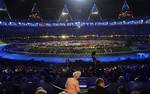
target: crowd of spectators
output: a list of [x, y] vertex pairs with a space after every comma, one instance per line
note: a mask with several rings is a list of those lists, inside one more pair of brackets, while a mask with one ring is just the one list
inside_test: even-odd
[[[42, 62], [36, 62], [32, 61], [28, 62], [22, 61], [2, 60], [1, 58], [0, 63], [0, 94], [58, 94], [59, 90], [55, 90], [57, 89], [51, 85], [51, 83], [64, 88], [65, 83], [67, 78], [72, 76], [73, 72], [78, 70], [82, 73], [81, 77], [94, 78], [92, 77], [98, 78], [100, 78], [99, 77], [104, 79], [106, 83], [112, 84], [113, 83], [118, 83], [122, 85], [124, 85], [129, 82], [133, 81], [138, 82], [149, 82], [150, 78], [150, 65], [149, 60], [135, 61], [128, 60], [123, 62], [113, 63], [108, 64], [100, 63], [95, 64], [91, 62], [86, 62], [80, 61], [64, 63], [64, 64], [45, 63], [41, 61]], [[40, 90], [39, 89], [45, 92], [46, 93], [37, 93], [36, 90]], [[117, 86], [118, 90], [123, 90], [122, 87]], [[125, 94], [131, 94], [131, 93], [131, 91], [127, 91], [129, 92]], [[115, 94], [114, 92], [110, 92], [110, 94]], [[136, 92], [136, 88], [132, 90]], [[132, 93], [133, 94], [139, 94], [137, 93]], [[120, 94], [124, 94], [122, 93], [117, 93]], [[144, 94], [148, 94], [146, 93], [141, 93]], [[140, 91], [144, 92], [143, 90]], [[17, 92], [17, 93], [14, 92], [18, 91]], [[132, 63], [135, 62], [137, 63]]]

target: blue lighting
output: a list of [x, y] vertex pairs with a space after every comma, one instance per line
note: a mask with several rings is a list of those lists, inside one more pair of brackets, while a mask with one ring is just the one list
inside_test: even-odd
[[0, 26], [9, 26], [20, 27], [18, 26], [25, 27], [88, 27], [86, 26], [91, 27], [106, 26], [125, 25], [135, 25], [146, 24], [150, 24], [150, 18], [148, 19], [140, 19], [136, 20], [138, 19], [134, 20], [121, 20], [111, 21], [107, 21], [91, 22], [25, 22], [21, 21], [23, 22], [19, 21], [20, 22], [14, 21], [0, 21]]
[[[5, 45], [0, 45], [0, 57], [14, 60], [22, 60], [27, 61], [31, 60], [40, 61], [50, 62], [57, 63], [65, 63], [68, 58], [66, 55], [66, 57], [56, 56], [46, 56], [48, 57], [42, 56], [33, 56], [29, 54], [12, 53], [9, 53], [2, 51], [3, 47], [7, 46]], [[131, 60], [139, 60], [146, 59], [150, 59], [150, 52], [146, 52], [148, 53], [135, 53], [123, 55], [105, 56], [98, 56], [96, 57], [97, 59], [98, 60], [106, 63], [111, 62], [116, 62], [130, 59]], [[87, 61], [92, 61], [92, 60], [91, 56], [76, 56], [68, 59], [72, 60], [70, 61], [81, 60], [85, 61], [89, 62]]]

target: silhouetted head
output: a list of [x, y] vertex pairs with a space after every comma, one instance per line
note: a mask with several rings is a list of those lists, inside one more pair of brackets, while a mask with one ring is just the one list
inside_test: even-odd
[[96, 85], [97, 87], [101, 87], [105, 88], [105, 84], [103, 79], [102, 78], [98, 78], [96, 81]]

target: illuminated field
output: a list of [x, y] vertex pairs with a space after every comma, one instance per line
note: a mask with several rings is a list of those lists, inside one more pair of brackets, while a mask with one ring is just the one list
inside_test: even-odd
[[21, 44], [12, 44], [7, 46], [5, 50], [5, 51], [10, 52], [28, 53], [35, 54], [41, 54], [58, 55], [92, 55], [90, 54], [94, 51], [96, 51], [97, 55], [100, 54], [105, 54], [117, 52], [122, 52], [131, 51], [131, 48], [129, 48], [125, 47], [125, 45], [123, 41], [117, 41], [101, 40], [71, 40], [69, 41], [63, 40], [61, 41], [56, 41], [40, 42], [35, 43]]

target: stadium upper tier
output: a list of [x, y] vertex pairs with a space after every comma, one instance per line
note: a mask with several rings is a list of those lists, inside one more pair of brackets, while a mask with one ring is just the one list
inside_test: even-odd
[[150, 33], [150, 18], [145, 18], [143, 19], [138, 19], [118, 20], [105, 21], [93, 22], [51, 22], [45, 21], [39, 22], [21, 21], [0, 21], [0, 38], [5, 39], [9, 38], [10, 39], [14, 38], [15, 39], [17, 38], [15, 37], [24, 38], [30, 38], [36, 36], [37, 39], [40, 36], [47, 36], [52, 35], [56, 36], [63, 35], [69, 35], [70, 38], [73, 34], [73, 36], [86, 35], [97, 35], [95, 36], [108, 35], [145, 35], [149, 37]]
[[101, 26], [109, 26], [124, 25], [138, 25], [145, 24], [143, 25], [147, 24], [150, 24], [150, 18], [146, 18], [144, 19], [138, 19], [122, 20], [115, 20], [107, 21], [91, 22], [45, 22], [47, 21], [39, 22], [23, 21], [0, 21], [0, 26], [12, 26], [17, 27], [15, 26], [20, 27], [18, 26], [25, 27], [79, 27], [77, 28], [84, 27], [91, 27], [96, 26], [94, 27]]

